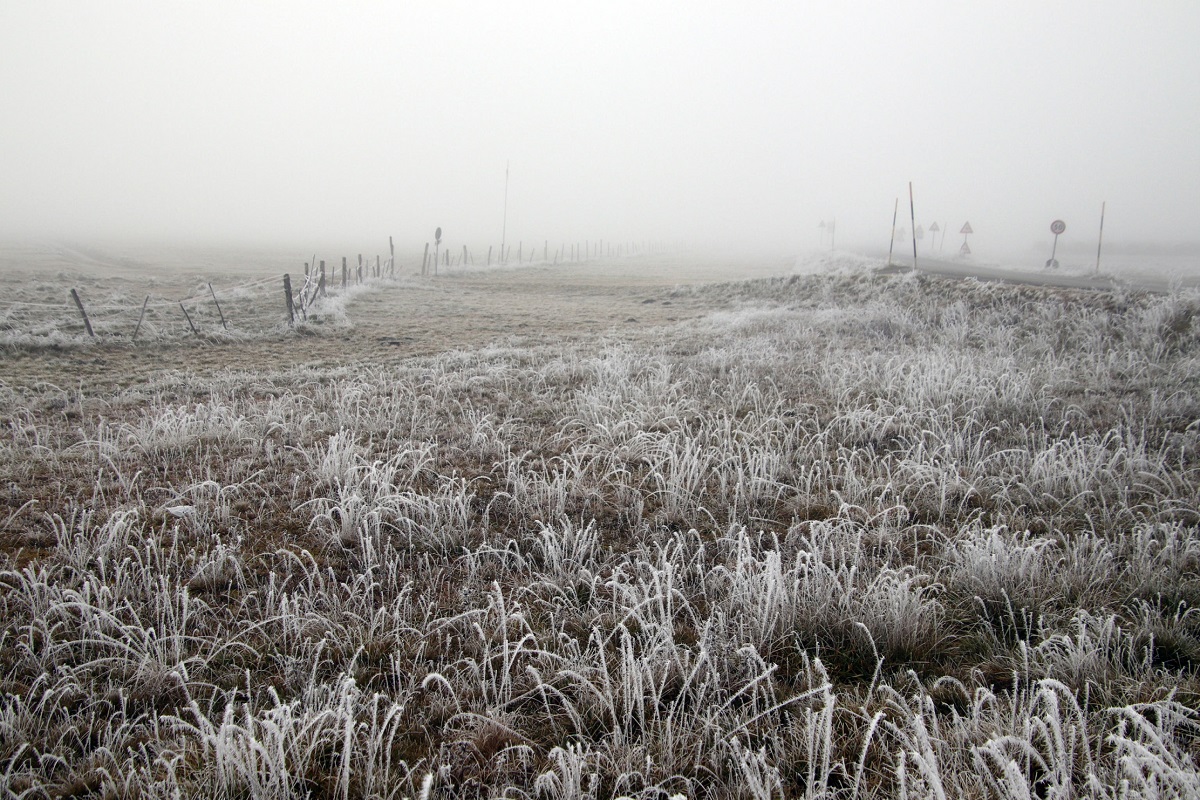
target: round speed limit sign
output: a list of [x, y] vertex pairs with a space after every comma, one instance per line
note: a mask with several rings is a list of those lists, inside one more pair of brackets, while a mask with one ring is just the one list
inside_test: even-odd
[[1062, 234], [1066, 228], [1065, 222], [1061, 220], [1054, 220], [1050, 227], [1051, 232], [1056, 235]]

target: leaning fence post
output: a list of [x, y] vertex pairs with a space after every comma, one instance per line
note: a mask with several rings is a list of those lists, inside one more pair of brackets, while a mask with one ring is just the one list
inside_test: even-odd
[[199, 338], [200, 335], [193, 322], [185, 307], [184, 306], [182, 301], [180, 301], [179, 305], [184, 314], [185, 318], [187, 319], [189, 326], [194, 334]]
[[228, 330], [227, 324], [211, 283], [209, 282], [208, 287], [212, 296], [220, 317], [221, 322], [224, 329]]
[[95, 338], [95, 335], [84, 307], [77, 293], [76, 289], [72, 288], [70, 293], [83, 319], [86, 331], [90, 337]]
[[132, 336], [131, 341], [136, 339], [142, 323], [150, 295], [147, 295], [142, 306], [138, 321]]
[[294, 303], [289, 273], [283, 276], [283, 286], [286, 298], [286, 305], [289, 318], [289, 327], [294, 326]]
[[[389, 235], [389, 243], [390, 261], [394, 264], [394, 245], [393, 241], [392, 236]], [[382, 273], [380, 273], [379, 277], [382, 277]], [[378, 264], [378, 255], [377, 257], [377, 266]]]

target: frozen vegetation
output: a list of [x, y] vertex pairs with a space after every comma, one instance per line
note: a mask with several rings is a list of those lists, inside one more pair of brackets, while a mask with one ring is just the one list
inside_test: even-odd
[[1183, 798], [1200, 796], [1200, 683], [1200, 298], [1004, 287], [866, 274], [840, 268], [834, 273], [676, 290], [717, 310], [704, 318], [597, 343], [491, 347], [387, 364], [168, 375], [117, 393], [51, 386], [1, 386], [0, 781], [5, 797], [462, 798]]

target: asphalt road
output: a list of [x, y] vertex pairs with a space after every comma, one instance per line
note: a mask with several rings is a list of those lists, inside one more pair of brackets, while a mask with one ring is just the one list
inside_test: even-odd
[[[1116, 288], [1137, 289], [1154, 292], [1167, 292], [1179, 286], [1168, 281], [1141, 280], [1129, 280], [1109, 275], [1086, 275], [1063, 273], [1052, 269], [1038, 270], [1022, 270], [992, 265], [981, 265], [965, 260], [948, 261], [921, 257], [917, 262], [917, 270], [922, 273], [960, 279], [973, 278], [980, 280], [1025, 285], [1054, 286], [1071, 288], [1112, 289]], [[913, 270], [912, 259], [903, 260], [893, 258], [894, 265], [883, 269], [884, 273], [902, 273]], [[1195, 280], [1182, 282], [1184, 287], [1196, 288], [1200, 284]]]

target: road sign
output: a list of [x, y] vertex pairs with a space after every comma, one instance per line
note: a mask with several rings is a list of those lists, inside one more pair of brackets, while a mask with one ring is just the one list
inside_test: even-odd
[[1058, 236], [1064, 232], [1066, 228], [1065, 222], [1060, 219], [1052, 222], [1050, 227], [1051, 231], [1054, 235], [1054, 243], [1051, 256], [1044, 265], [1048, 268], [1057, 268], [1059, 264], [1055, 257], [1056, 253], [1057, 243]]
[[925, 232], [923, 226], [918, 226], [915, 231], [915, 238], [918, 240], [923, 240]]
[[442, 229], [438, 226], [435, 231], [435, 244], [440, 244], [440, 240], [442, 235]]
[[932, 223], [929, 229], [930, 232], [933, 233], [940, 231], [940, 227], [936, 221]]
[[965, 222], [960, 231], [960, 232], [964, 237], [962, 245], [960, 248], [960, 255], [970, 255], [971, 251], [969, 247], [967, 237], [974, 232], [969, 222]]

